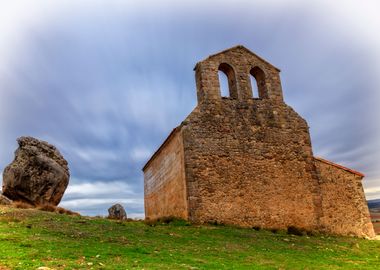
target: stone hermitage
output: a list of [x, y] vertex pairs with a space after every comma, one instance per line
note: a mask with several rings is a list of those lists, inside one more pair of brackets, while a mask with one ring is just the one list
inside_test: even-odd
[[[144, 196], [146, 218], [154, 219], [166, 216], [176, 216], [196, 223], [215, 222], [246, 227], [258, 227], [270, 229], [285, 229], [292, 226], [308, 230], [334, 234], [373, 237], [374, 233], [361, 181], [365, 175], [323, 159], [314, 157], [307, 122], [289, 106], [284, 102], [279, 74], [280, 70], [242, 46], [237, 46], [208, 57], [195, 66], [198, 105], [178, 127], [176, 127], [143, 168], [144, 176]], [[222, 97], [218, 74], [220, 70], [228, 77], [229, 97]], [[253, 97], [250, 76], [254, 77], [257, 83], [258, 97]]]

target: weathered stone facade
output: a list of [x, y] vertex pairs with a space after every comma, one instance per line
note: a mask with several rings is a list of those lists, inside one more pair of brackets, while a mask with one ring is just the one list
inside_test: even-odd
[[[197, 88], [198, 105], [180, 126], [176, 128], [143, 168], [145, 183], [145, 212], [147, 218], [155, 218], [172, 215], [200, 223], [214, 221], [227, 224], [284, 229], [291, 225], [309, 230], [320, 230], [340, 234], [351, 234], [359, 236], [374, 236], [360, 180], [362, 176], [351, 171], [336, 167], [326, 170], [320, 160], [316, 160], [313, 155], [308, 125], [305, 120], [283, 101], [279, 70], [242, 46], [238, 46], [211, 56], [197, 64], [195, 68]], [[230, 97], [221, 97], [218, 71], [224, 72], [228, 78]], [[250, 74], [256, 79], [259, 97], [253, 99]], [[340, 193], [348, 196], [339, 197]]]
[[327, 231], [339, 234], [348, 234], [362, 236], [372, 236], [374, 232], [370, 217], [361, 182], [364, 175], [349, 169], [320, 158], [315, 158], [318, 172], [320, 173], [323, 215], [320, 225]]
[[167, 216], [175, 216], [187, 219], [188, 217], [188, 207], [186, 193], [186, 188], [184, 162], [184, 155], [183, 138], [180, 129], [176, 127], [162, 146], [160, 152], [157, 152], [157, 155], [152, 158], [150, 163], [144, 170], [144, 177], [145, 183], [144, 187], [145, 193], [145, 212], [146, 216], [152, 219]]

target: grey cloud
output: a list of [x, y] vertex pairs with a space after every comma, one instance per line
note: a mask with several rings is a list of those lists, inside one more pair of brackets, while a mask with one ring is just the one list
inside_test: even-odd
[[143, 201], [141, 195], [135, 192], [132, 186], [129, 185], [125, 180], [113, 181], [94, 181], [88, 182], [84, 180], [76, 180], [77, 184], [70, 184], [65, 193], [63, 201], [60, 205], [63, 207], [91, 215], [100, 215], [107, 216], [107, 210], [112, 204], [121, 203], [127, 208], [129, 217], [144, 218]]
[[372, 62], [370, 53], [332, 26], [327, 28], [325, 20], [314, 8], [290, 6], [281, 10], [247, 5], [245, 9], [234, 7], [230, 4], [221, 4], [213, 8], [205, 4], [200, 8], [174, 6], [157, 12], [137, 6], [130, 9], [115, 4], [108, 7], [95, 5], [88, 13], [74, 7], [70, 17], [65, 12], [42, 24], [29, 26], [29, 31], [14, 50], [10, 61], [0, 64], [0, 141], [2, 148], [0, 155], [0, 170], [11, 161], [16, 146], [15, 139], [22, 135], [32, 135], [55, 144], [68, 160], [73, 178], [71, 184], [77, 187], [84, 183], [99, 187], [100, 183], [125, 183], [127, 192], [97, 194], [96, 198], [89, 193], [66, 194], [62, 204], [88, 214], [103, 213], [113, 199], [128, 200], [127, 212], [142, 213], [143, 183], [141, 168], [171, 130], [183, 120], [196, 104], [195, 82], [192, 69], [196, 62], [215, 52], [237, 44], [243, 44], [282, 69], [282, 80], [286, 102], [307, 119], [310, 126], [315, 153], [367, 173], [370, 186], [380, 185], [378, 181], [380, 174], [376, 168], [379, 152], [376, 127], [374, 123], [375, 89], [371, 83], [376, 76], [369, 66]]

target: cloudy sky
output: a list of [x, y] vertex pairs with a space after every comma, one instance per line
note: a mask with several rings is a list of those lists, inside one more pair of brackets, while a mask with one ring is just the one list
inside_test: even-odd
[[380, 108], [380, 34], [380, 18], [377, 13], [380, 8], [378, 0], [310, 1], [293, 0], [183, 1], [32, 1], [3, 0], [0, 4], [0, 171], [13, 160], [17, 136], [29, 135], [45, 140], [57, 146], [69, 163], [72, 178], [61, 205], [88, 215], [105, 215], [108, 207], [115, 202], [123, 203], [131, 217], [143, 216], [143, 176], [140, 169], [172, 129], [188, 115], [196, 104], [196, 95], [193, 68], [196, 63], [209, 55], [238, 44], [244, 45], [282, 70], [281, 74], [285, 101], [304, 117], [310, 125], [314, 154], [365, 173], [364, 185], [368, 199], [380, 198]]

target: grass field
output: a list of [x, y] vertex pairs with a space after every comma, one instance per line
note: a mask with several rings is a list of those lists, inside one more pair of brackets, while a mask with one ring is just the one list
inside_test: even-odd
[[225, 226], [200, 226], [190, 225], [183, 221], [175, 221], [169, 224], [163, 224], [152, 227], [140, 222], [120, 222], [97, 218], [63, 215], [35, 210], [0, 207], [0, 269], [37, 269], [42, 266], [52, 269], [217, 269], [380, 269], [380, 241], [374, 241], [345, 237], [311, 236], [295, 236], [280, 232], [275, 233], [263, 230], [244, 229]]

